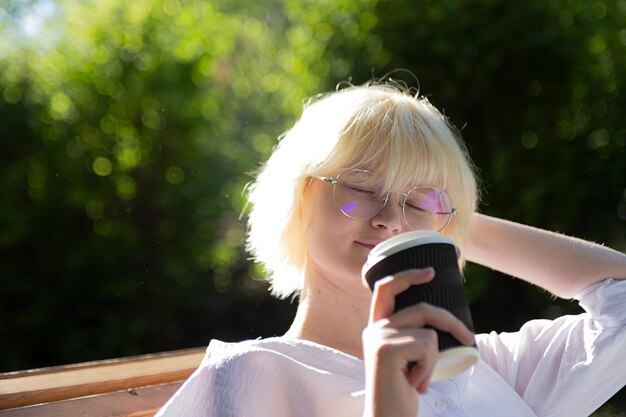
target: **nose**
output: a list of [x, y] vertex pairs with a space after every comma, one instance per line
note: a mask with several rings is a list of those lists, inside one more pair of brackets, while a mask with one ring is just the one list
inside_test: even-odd
[[397, 233], [402, 232], [404, 227], [405, 227], [402, 206], [401, 208], [402, 195], [398, 196], [395, 200], [391, 194], [387, 203], [379, 213], [371, 219], [372, 226], [378, 229], [385, 229]]

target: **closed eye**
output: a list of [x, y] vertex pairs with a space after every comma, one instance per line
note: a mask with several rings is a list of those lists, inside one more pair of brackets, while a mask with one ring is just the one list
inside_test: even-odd
[[369, 196], [373, 196], [377, 193], [375, 191], [364, 188], [359, 187], [354, 185], [347, 185], [346, 187], [348, 190], [363, 194], [365, 194]]
[[409, 208], [413, 209], [417, 211], [423, 212], [427, 212], [427, 210], [415, 205], [408, 203], [406, 203], [405, 206]]

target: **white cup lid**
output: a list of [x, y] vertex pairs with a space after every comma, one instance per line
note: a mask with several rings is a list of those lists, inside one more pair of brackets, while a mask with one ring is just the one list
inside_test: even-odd
[[382, 259], [389, 256], [411, 247], [426, 244], [439, 243], [450, 244], [454, 246], [457, 254], [457, 259], [460, 255], [460, 251], [453, 240], [434, 231], [426, 230], [416, 230], [402, 233], [385, 240], [374, 247], [368, 255], [368, 258], [362, 269], [363, 276], [371, 267]]

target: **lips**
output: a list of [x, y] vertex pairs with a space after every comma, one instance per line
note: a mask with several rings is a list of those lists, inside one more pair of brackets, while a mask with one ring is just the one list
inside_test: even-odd
[[377, 244], [381, 242], [383, 240], [360, 240], [355, 242], [359, 245], [367, 248], [370, 249], [374, 248]]

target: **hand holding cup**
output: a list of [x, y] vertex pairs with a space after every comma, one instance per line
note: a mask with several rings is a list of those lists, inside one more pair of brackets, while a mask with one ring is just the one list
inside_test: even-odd
[[[447, 310], [465, 324], [468, 329], [474, 330], [469, 304], [466, 298], [463, 280], [458, 263], [459, 251], [452, 240], [438, 233], [429, 231], [412, 231], [395, 236], [381, 243], [372, 249], [362, 271], [363, 277], [372, 290], [377, 280], [410, 269], [433, 267], [436, 276], [429, 282], [411, 286], [396, 296], [395, 305], [396, 312], [412, 305], [424, 303]], [[438, 338], [439, 356], [431, 380], [435, 381], [451, 377], [471, 367], [478, 359], [477, 348], [464, 345], [448, 332], [435, 328]]]

